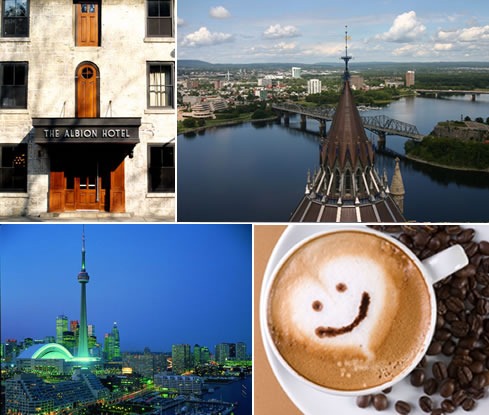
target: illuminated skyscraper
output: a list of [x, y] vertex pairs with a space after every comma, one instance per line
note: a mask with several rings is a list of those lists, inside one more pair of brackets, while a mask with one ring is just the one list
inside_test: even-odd
[[62, 344], [63, 342], [63, 332], [68, 331], [68, 319], [65, 315], [61, 315], [56, 318], [56, 343]]
[[176, 345], [172, 345], [172, 365], [174, 374], [181, 374], [190, 369], [191, 367], [191, 363], [190, 344], [178, 344]]
[[112, 335], [114, 339], [113, 344], [113, 355], [112, 360], [119, 360], [121, 359], [120, 346], [120, 340], [118, 327], [116, 322], [115, 321], [112, 330]]
[[89, 357], [88, 344], [87, 312], [86, 307], [86, 285], [89, 280], [89, 276], [86, 270], [85, 257], [85, 237], [83, 229], [82, 238], [82, 263], [81, 270], [78, 275], [78, 280], [81, 285], [81, 301], [80, 324], [78, 340], [78, 348], [77, 357], [81, 358]]

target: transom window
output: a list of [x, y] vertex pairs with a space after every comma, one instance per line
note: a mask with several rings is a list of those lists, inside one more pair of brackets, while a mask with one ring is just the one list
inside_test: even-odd
[[7, 37], [29, 37], [29, 0], [2, 0], [3, 5], [2, 20], [2, 36]]
[[92, 68], [90, 68], [86, 67], [82, 69], [82, 77], [85, 79], [91, 79], [93, 76], [94, 72]]
[[27, 108], [27, 82], [28, 64], [24, 62], [0, 62], [0, 108]]
[[147, 0], [147, 37], [173, 37], [173, 0]]
[[153, 108], [173, 107], [173, 63], [165, 63], [155, 62], [148, 64], [148, 107]]

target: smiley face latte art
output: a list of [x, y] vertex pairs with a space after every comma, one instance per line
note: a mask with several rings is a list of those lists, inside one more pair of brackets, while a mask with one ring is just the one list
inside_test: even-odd
[[289, 365], [302, 376], [316, 384], [339, 390], [360, 390], [388, 382], [410, 365], [424, 345], [425, 333], [429, 330], [431, 318], [431, 306], [428, 288], [416, 264], [396, 245], [378, 236], [356, 231], [340, 231], [320, 236], [299, 247], [286, 261], [278, 272], [271, 289], [268, 306], [268, 323], [273, 340], [279, 352]]

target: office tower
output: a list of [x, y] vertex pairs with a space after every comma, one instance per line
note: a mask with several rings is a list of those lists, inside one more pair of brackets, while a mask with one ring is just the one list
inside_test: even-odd
[[190, 345], [186, 344], [180, 344], [176, 345], [172, 345], [172, 365], [174, 374], [181, 374], [190, 369], [191, 368], [191, 364]]
[[236, 342], [236, 359], [239, 360], [246, 360], [246, 344], [242, 342], [238, 342], [237, 344]]
[[322, 84], [320, 80], [318, 79], [312, 79], [308, 81], [307, 86], [308, 90], [308, 94], [316, 94], [321, 93]]
[[85, 257], [85, 235], [83, 229], [82, 238], [82, 263], [81, 270], [78, 275], [78, 280], [81, 285], [81, 301], [80, 322], [80, 326], [78, 340], [78, 346], [77, 357], [89, 357], [88, 344], [87, 312], [86, 307], [86, 285], [89, 280], [89, 276], [86, 270]]
[[292, 67], [292, 78], [301, 78], [301, 68], [299, 67]]
[[112, 356], [112, 360], [119, 360], [121, 359], [120, 346], [120, 340], [118, 327], [116, 322], [115, 321], [112, 329], [113, 345]]
[[56, 343], [61, 344], [63, 343], [63, 332], [68, 331], [68, 319], [67, 317], [63, 315], [59, 315], [56, 319]]
[[415, 72], [413, 71], [407, 71], [406, 74], [406, 87], [414, 86], [415, 84]]
[[230, 355], [230, 343], [221, 343], [215, 346], [215, 360], [219, 363], [223, 363], [227, 361], [229, 359]]

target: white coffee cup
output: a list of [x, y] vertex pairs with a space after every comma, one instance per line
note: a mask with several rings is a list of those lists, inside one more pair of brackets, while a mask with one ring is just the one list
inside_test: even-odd
[[[414, 255], [410, 249], [394, 238], [366, 227], [362, 228], [329, 226], [325, 232], [316, 233], [307, 237], [296, 244], [284, 254], [272, 269], [267, 268], [266, 275], [270, 277], [265, 279], [262, 287], [260, 301], [260, 321], [262, 336], [269, 360], [274, 358], [294, 378], [317, 390], [338, 395], [351, 396], [374, 393], [389, 387], [406, 377], [416, 366], [425, 354], [434, 334], [437, 313], [435, 294], [432, 285], [442, 279], [462, 268], [468, 264], [468, 259], [462, 247], [458, 245], [452, 246], [439, 253], [421, 261]], [[431, 305], [430, 310], [431, 316], [429, 326], [425, 331], [423, 344], [419, 351], [411, 361], [404, 369], [390, 380], [374, 387], [369, 387], [352, 390], [344, 390], [320, 385], [306, 378], [289, 365], [279, 351], [273, 340], [268, 323], [268, 309], [270, 293], [274, 281], [282, 267], [299, 249], [311, 241], [325, 235], [344, 232], [352, 231], [374, 236], [384, 240], [400, 249], [419, 270], [428, 290]], [[276, 370], [275, 375], [280, 376]]]

